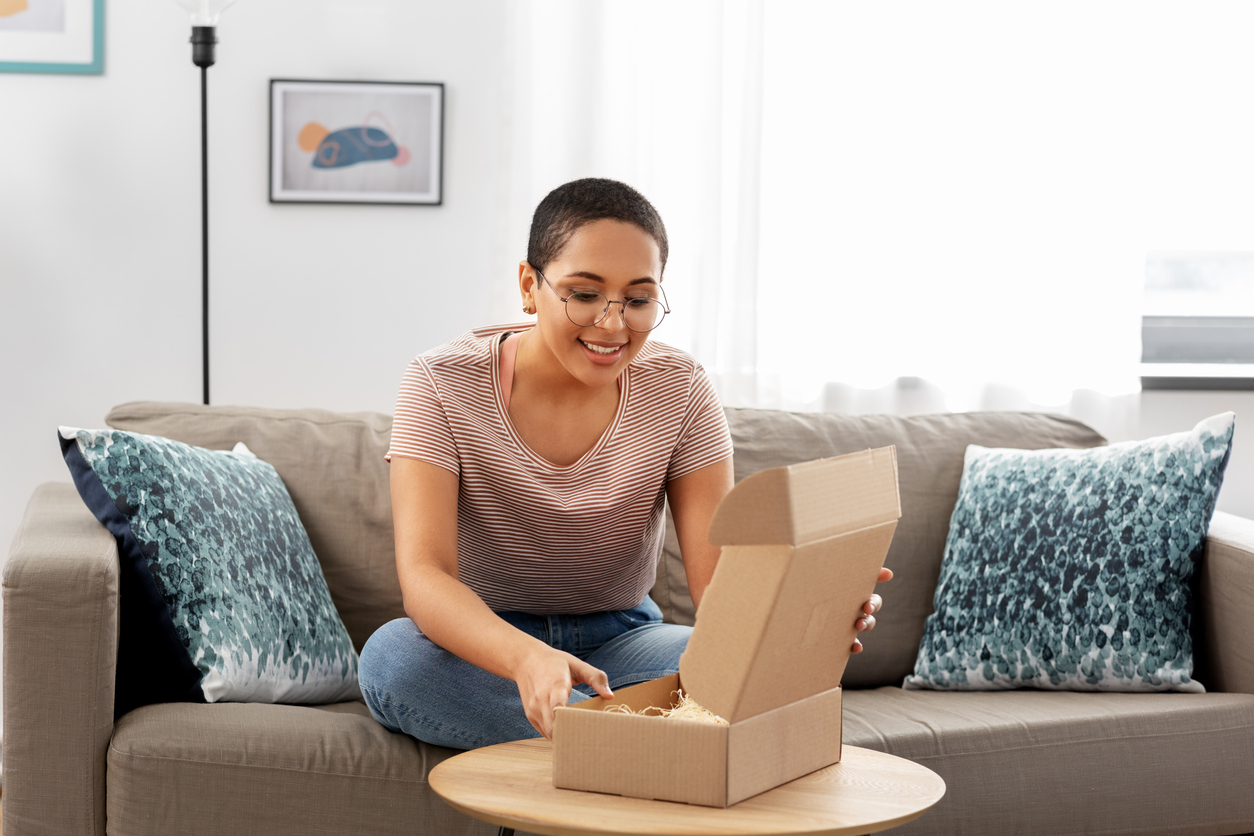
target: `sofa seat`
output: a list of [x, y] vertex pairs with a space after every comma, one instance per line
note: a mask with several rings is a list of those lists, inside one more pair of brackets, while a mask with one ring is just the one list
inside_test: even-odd
[[107, 832], [137, 836], [192, 832], [215, 833], [299, 833], [315, 836], [421, 833], [487, 836], [497, 828], [466, 817], [446, 805], [426, 784], [429, 770], [458, 751], [428, 745], [402, 734], [393, 734], [374, 721], [363, 702], [348, 702], [323, 706], [268, 705], [244, 703], [150, 705], [128, 713], [117, 722], [107, 755]]
[[[930, 692], [885, 688], [846, 691], [844, 706], [844, 742], [902, 756], [928, 766], [946, 779], [948, 798], [962, 799], [962, 804], [941, 804], [900, 833], [1216, 833], [1215, 809], [1230, 809], [1234, 830], [1254, 816], [1247, 765], [1254, 762], [1254, 694], [1108, 694], [1031, 691], [985, 692]], [[108, 831], [151, 835], [185, 831], [189, 822], [214, 822], [224, 832], [298, 832], [314, 834], [425, 832], [486, 836], [496, 829], [456, 813], [433, 794], [426, 780], [431, 768], [457, 751], [428, 745], [381, 728], [360, 701], [326, 706], [159, 704], [138, 709], [118, 721], [108, 752]], [[1165, 762], [1176, 765], [1169, 783], [1163, 781]]]
[[[1254, 761], [1254, 695], [1233, 693], [1181, 694], [1137, 694], [1035, 691], [967, 692], [906, 691], [895, 687], [845, 691], [843, 742], [899, 755], [925, 765], [945, 778], [947, 796], [924, 817], [893, 832], [904, 834], [989, 832], [1023, 834], [1115, 833], [1240, 833], [1254, 816], [1250, 766]], [[1215, 816], [1221, 809], [1231, 826], [1225, 829]]]

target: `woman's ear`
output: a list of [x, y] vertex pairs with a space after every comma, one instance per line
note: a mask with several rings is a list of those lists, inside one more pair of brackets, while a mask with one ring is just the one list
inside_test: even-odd
[[528, 261], [524, 260], [519, 263], [519, 287], [522, 300], [523, 313], [532, 314], [536, 312], [535, 298], [537, 286], [537, 273]]

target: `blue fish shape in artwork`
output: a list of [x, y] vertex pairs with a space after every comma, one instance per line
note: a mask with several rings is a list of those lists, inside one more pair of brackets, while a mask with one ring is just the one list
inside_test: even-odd
[[405, 147], [397, 145], [384, 129], [364, 125], [330, 131], [316, 122], [310, 122], [300, 131], [298, 142], [302, 149], [313, 152], [312, 167], [325, 169], [346, 167], [362, 162], [390, 160], [394, 165], [403, 166], [409, 161], [410, 154]]

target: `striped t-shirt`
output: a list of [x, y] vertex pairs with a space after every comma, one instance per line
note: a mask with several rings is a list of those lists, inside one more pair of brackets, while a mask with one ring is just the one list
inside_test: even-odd
[[494, 610], [574, 614], [633, 608], [641, 602], [651, 586], [664, 535], [664, 503], [666, 482], [731, 456], [732, 444], [724, 413], [703, 368], [685, 352], [648, 340], [621, 376], [619, 408], [601, 439], [576, 463], [560, 468], [530, 450], [512, 427], [499, 390], [499, 344], [503, 333], [531, 328], [530, 324], [481, 329], [416, 357], [406, 370], [398, 397], [388, 458], [398, 455], [427, 461], [459, 474], [458, 523], [459, 577]]

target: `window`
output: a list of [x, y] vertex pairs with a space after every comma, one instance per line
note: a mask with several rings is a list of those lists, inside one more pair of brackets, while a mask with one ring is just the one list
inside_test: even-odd
[[1142, 388], [1147, 389], [1254, 389], [1254, 254], [1184, 254], [1180, 255], [1151, 255], [1146, 262], [1144, 313], [1142, 319]]

